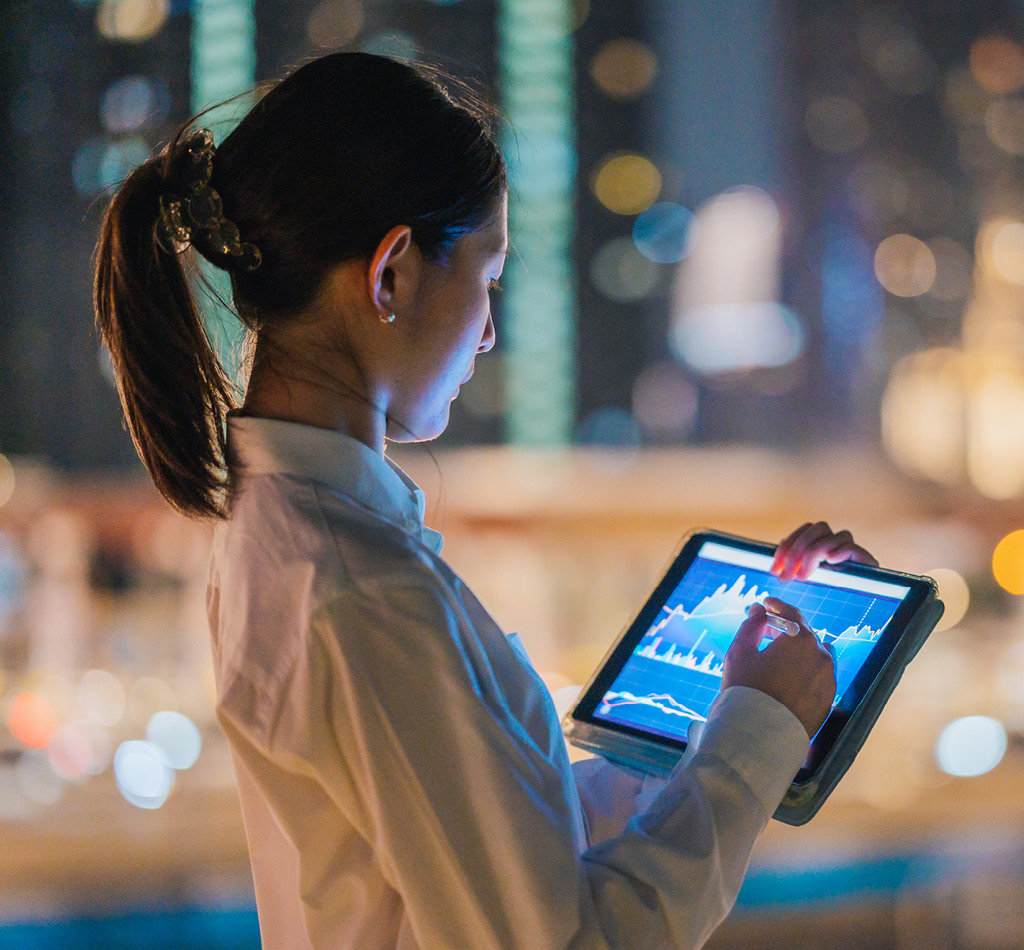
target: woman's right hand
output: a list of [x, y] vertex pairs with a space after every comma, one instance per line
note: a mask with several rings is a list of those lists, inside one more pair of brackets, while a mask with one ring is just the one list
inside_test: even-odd
[[[760, 603], [754, 603], [725, 656], [722, 689], [735, 685], [746, 686], [760, 690], [785, 705], [800, 721], [811, 739], [820, 728], [831, 708], [836, 688], [833, 656], [808, 626], [799, 609], [774, 598], [767, 598], [766, 602], [774, 614], [797, 623], [800, 631], [795, 635], [779, 634], [767, 625], [767, 611]], [[757, 649], [763, 637], [774, 635], [774, 640], [763, 650]]]

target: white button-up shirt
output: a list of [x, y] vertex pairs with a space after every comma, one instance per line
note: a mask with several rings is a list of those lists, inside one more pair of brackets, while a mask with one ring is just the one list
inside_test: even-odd
[[734, 903], [752, 846], [808, 752], [808, 736], [790, 710], [758, 691], [737, 686], [723, 692], [712, 709], [696, 756], [664, 781], [645, 780], [596, 758], [571, 766], [551, 697], [519, 644], [507, 636], [440, 556], [442, 536], [423, 524], [424, 494], [392, 461], [339, 432], [275, 420], [230, 415], [229, 456], [240, 477], [230, 519], [216, 527], [209, 576], [208, 603], [218, 695], [216, 714], [231, 746], [250, 854], [264, 950], [415, 950], [552, 950], [556, 948], [699, 947]]

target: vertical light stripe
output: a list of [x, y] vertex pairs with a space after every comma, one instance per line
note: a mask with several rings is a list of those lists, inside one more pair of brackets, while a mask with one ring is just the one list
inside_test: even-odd
[[575, 409], [576, 351], [574, 278], [570, 255], [573, 221], [573, 202], [576, 171], [572, 15], [570, 0], [498, 0], [499, 78], [504, 110], [513, 130], [502, 141], [516, 198], [510, 211], [509, 231], [515, 246], [503, 276], [508, 441], [515, 444], [545, 446], [566, 445], [571, 439]]
[[[191, 108], [196, 112], [250, 90], [255, 82], [255, 35], [254, 0], [192, 0], [191, 51]], [[207, 328], [223, 366], [231, 379], [238, 383], [245, 331], [237, 317], [215, 301], [203, 298], [203, 307]], [[212, 129], [218, 144], [253, 104], [251, 96], [243, 95], [238, 99], [203, 116], [199, 125]], [[226, 272], [203, 261], [201, 265], [210, 284], [224, 301], [230, 301], [230, 281]]]

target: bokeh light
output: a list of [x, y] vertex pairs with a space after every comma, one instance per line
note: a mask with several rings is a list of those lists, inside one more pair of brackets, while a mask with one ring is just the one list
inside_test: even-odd
[[19, 786], [17, 778], [16, 766], [7, 766], [0, 764], [0, 820], [9, 821], [19, 821], [31, 817], [38, 807], [26, 796]]
[[1002, 697], [1011, 703], [1024, 704], [1024, 641], [1010, 647], [996, 667], [997, 684]]
[[1019, 497], [1024, 491], [1024, 371], [1018, 359], [1007, 353], [991, 355], [978, 365], [971, 375], [968, 393], [968, 420], [967, 473], [974, 486], [989, 498], [1003, 500]]
[[898, 18], [894, 9], [881, 7], [867, 9], [863, 15], [858, 30], [858, 44], [862, 55], [872, 65], [882, 81], [895, 93], [909, 96], [921, 94], [931, 87], [935, 78], [935, 66], [929, 54], [922, 46], [907, 23]]
[[933, 253], [924, 242], [908, 234], [896, 234], [888, 237], [880, 243], [875, 253], [875, 274], [880, 284], [891, 293], [904, 297], [918, 296], [931, 288], [936, 276], [936, 263]]
[[997, 273], [1005, 280], [1018, 285], [1024, 285], [1024, 223], [1012, 221], [997, 226], [991, 242], [991, 262]]
[[70, 781], [78, 781], [93, 773], [94, 760], [92, 743], [90, 737], [80, 725], [70, 723], [59, 726], [47, 748], [47, 754], [53, 769], [61, 778]]
[[607, 158], [599, 165], [592, 179], [592, 190], [599, 202], [614, 213], [625, 215], [636, 215], [651, 205], [657, 198], [662, 186], [662, 177], [656, 166], [644, 156], [633, 153], [626, 153]]
[[13, 696], [8, 705], [6, 715], [8, 728], [13, 736], [25, 747], [43, 749], [50, 743], [58, 727], [58, 717], [51, 703], [45, 698], [34, 692], [24, 690]]
[[669, 342], [672, 350], [685, 364], [699, 374], [712, 374], [763, 367], [767, 368], [783, 366], [798, 358], [806, 347], [806, 334], [802, 321], [790, 308], [775, 302], [757, 302], [713, 305], [690, 309], [677, 319], [670, 330]]
[[679, 261], [689, 252], [695, 232], [692, 213], [682, 206], [671, 202], [657, 202], [639, 214], [633, 226], [633, 240], [641, 254], [658, 263], [670, 263]]
[[150, 719], [146, 732], [146, 739], [163, 752], [170, 766], [178, 771], [190, 768], [197, 760], [201, 752], [202, 742], [199, 730], [193, 721], [179, 712], [166, 710], [158, 712]]
[[959, 69], [950, 71], [946, 80], [943, 101], [943, 107], [947, 114], [956, 121], [964, 125], [979, 125], [983, 123], [986, 110], [991, 99], [990, 95], [976, 80], [968, 69]]
[[40, 750], [34, 749], [24, 753], [20, 758], [15, 768], [15, 776], [18, 786], [26, 797], [37, 804], [46, 806], [56, 804], [62, 797], [65, 783], [54, 770], [46, 753]]
[[110, 133], [114, 134], [130, 132], [148, 125], [157, 125], [165, 119], [170, 105], [170, 95], [165, 85], [158, 80], [140, 75], [130, 75], [121, 78], [111, 84], [104, 92], [101, 100], [100, 113], [104, 127]]
[[855, 101], [843, 96], [828, 95], [816, 98], [808, 104], [805, 114], [805, 127], [809, 137], [815, 146], [828, 153], [838, 155], [850, 153], [863, 145], [868, 136], [869, 124], [862, 108]]
[[910, 354], [898, 362], [892, 371], [882, 400], [882, 436], [887, 453], [903, 470], [938, 482], [955, 483], [962, 477], [964, 470], [966, 416], [964, 356], [958, 351], [947, 347]]
[[1024, 155], [1024, 102], [1019, 100], [999, 99], [990, 103], [985, 114], [985, 129], [992, 142], [1011, 155]]
[[102, 726], [110, 727], [115, 725], [121, 720], [126, 708], [126, 695], [120, 680], [110, 672], [100, 669], [92, 669], [83, 674], [77, 690], [77, 703], [83, 714], [88, 718]]
[[615, 99], [622, 100], [635, 99], [649, 88], [657, 72], [657, 58], [650, 48], [638, 40], [627, 38], [619, 38], [605, 42], [595, 54], [590, 66], [591, 75], [596, 85], [606, 94]]
[[964, 299], [969, 295], [972, 285], [972, 261], [970, 253], [958, 242], [949, 238], [939, 237], [926, 242], [934, 257], [936, 270], [935, 278], [928, 291], [929, 295], [944, 301], [954, 301]]
[[632, 415], [644, 430], [655, 435], [677, 437], [689, 435], [695, 429], [699, 404], [697, 387], [688, 380], [675, 362], [665, 361], [646, 366], [637, 377], [632, 388]]
[[13, 495], [15, 488], [16, 479], [13, 466], [6, 456], [0, 453], [0, 508], [9, 502]]
[[145, 727], [156, 712], [167, 710], [178, 710], [178, 698], [173, 688], [161, 679], [151, 676], [142, 676], [135, 680], [128, 691], [127, 700], [127, 712], [130, 719], [141, 727]]
[[969, 587], [965, 579], [957, 571], [947, 568], [939, 568], [926, 573], [934, 579], [939, 589], [939, 599], [943, 602], [945, 609], [942, 617], [936, 626], [937, 631], [949, 629], [957, 625], [965, 617], [970, 601], [970, 594]]
[[1016, 530], [1006, 535], [997, 545], [992, 556], [992, 572], [997, 583], [1008, 592], [1015, 595], [1024, 594], [1024, 530]]
[[169, 0], [100, 0], [96, 15], [97, 30], [105, 37], [111, 39], [140, 42], [153, 36], [164, 24], [169, 14]]
[[620, 303], [634, 302], [648, 296], [657, 286], [660, 274], [658, 266], [638, 251], [633, 240], [627, 237], [620, 237], [607, 242], [596, 252], [590, 263], [589, 274], [594, 286], [606, 297]]
[[999, 95], [1011, 94], [1024, 88], [1024, 51], [1015, 41], [1003, 36], [992, 35], [979, 38], [971, 45], [969, 56], [970, 70], [976, 82], [990, 92]]
[[130, 740], [121, 743], [114, 756], [114, 772], [119, 791], [128, 802], [140, 808], [149, 809], [159, 808], [166, 800], [174, 781], [174, 772], [160, 748], [147, 740]]
[[365, 14], [360, 0], [322, 0], [313, 9], [307, 22], [307, 35], [311, 44], [322, 49], [331, 49], [343, 47], [352, 42], [362, 29], [365, 21]]
[[1006, 730], [999, 721], [987, 716], [968, 716], [951, 721], [942, 731], [936, 744], [935, 755], [939, 767], [948, 774], [963, 777], [979, 776], [988, 772], [997, 766], [1002, 759], [1007, 747]]

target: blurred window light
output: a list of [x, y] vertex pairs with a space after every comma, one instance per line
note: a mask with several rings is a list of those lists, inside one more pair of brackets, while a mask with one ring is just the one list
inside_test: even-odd
[[638, 251], [632, 239], [627, 237], [611, 239], [598, 250], [590, 262], [589, 273], [592, 283], [605, 297], [620, 303], [628, 303], [640, 300], [652, 293], [657, 286], [660, 274], [658, 266]]
[[365, 21], [365, 13], [360, 0], [322, 0], [313, 9], [307, 22], [307, 35], [311, 44], [322, 49], [331, 49], [343, 47], [351, 43], [363, 28]]
[[805, 349], [806, 335], [800, 318], [789, 308], [775, 302], [737, 302], [691, 308], [677, 318], [670, 330], [670, 348], [688, 367], [701, 374], [713, 374], [761, 367], [768, 368], [784, 366], [798, 358]]
[[7, 457], [0, 453], [0, 508], [9, 502], [13, 495], [15, 489], [16, 479], [13, 466]]
[[931, 288], [936, 276], [936, 263], [933, 253], [924, 242], [907, 234], [895, 234], [884, 239], [875, 251], [875, 274], [880, 284], [891, 293], [903, 297], [914, 297], [926, 292]]
[[126, 695], [119, 679], [110, 672], [100, 669], [92, 669], [84, 673], [79, 684], [76, 697], [79, 708], [85, 716], [102, 726], [110, 727], [115, 725], [120, 721], [126, 710]]
[[882, 401], [882, 436], [886, 450], [895, 463], [906, 472], [943, 483], [955, 483], [963, 476], [966, 445], [965, 367], [963, 354], [956, 350], [941, 348], [910, 354], [893, 367]]
[[972, 288], [972, 261], [970, 253], [958, 242], [949, 238], [939, 237], [926, 242], [934, 257], [936, 265], [936, 277], [927, 294], [944, 301], [954, 301], [967, 298]]
[[53, 107], [53, 94], [50, 86], [43, 78], [33, 78], [16, 89], [11, 99], [9, 115], [11, 126], [15, 132], [22, 134], [32, 134], [42, 132], [52, 117]]
[[14, 696], [8, 704], [6, 715], [8, 729], [17, 741], [29, 748], [43, 749], [49, 744], [56, 732], [58, 725], [58, 718], [52, 704], [44, 697], [34, 692], [23, 690]]
[[64, 783], [60, 776], [55, 772], [46, 753], [40, 750], [31, 750], [21, 756], [15, 768], [15, 776], [18, 786], [27, 798], [39, 805], [52, 805], [57, 803], [63, 795]]
[[813, 144], [821, 150], [831, 154], [840, 155], [849, 153], [862, 146], [867, 139], [869, 131], [868, 121], [861, 106], [845, 96], [828, 95], [818, 97], [809, 103], [805, 112], [805, 128]]
[[658, 263], [673, 263], [679, 261], [689, 253], [696, 230], [692, 228], [693, 215], [681, 205], [669, 202], [660, 202], [652, 205], [638, 215], [633, 228], [633, 240], [641, 254]]
[[114, 756], [114, 772], [119, 790], [127, 801], [139, 808], [152, 809], [161, 807], [166, 800], [174, 782], [174, 772], [167, 762], [163, 751], [151, 742], [143, 740], [130, 740], [121, 743]]
[[1011, 155], [1024, 155], [1024, 101], [1017, 99], [997, 99], [990, 103], [986, 110], [984, 123], [986, 132], [993, 143]]
[[175, 711], [166, 710], [155, 713], [150, 720], [146, 732], [146, 739], [162, 750], [170, 766], [178, 771], [191, 768], [197, 760], [201, 752], [202, 742], [199, 730], [193, 721], [183, 714]]
[[637, 377], [633, 384], [631, 402], [633, 415], [643, 430], [657, 436], [684, 437], [692, 433], [696, 425], [699, 401], [697, 387], [684, 376], [678, 365], [668, 360], [646, 366]]
[[946, 606], [942, 617], [936, 626], [937, 631], [946, 630], [955, 626], [965, 617], [970, 601], [970, 593], [968, 585], [964, 578], [957, 571], [946, 568], [939, 568], [925, 573], [934, 579], [939, 589], [939, 597]]
[[1006, 535], [997, 545], [992, 555], [992, 570], [994, 578], [1001, 588], [1015, 595], [1024, 595], [1024, 530], [1016, 530]]
[[592, 190], [598, 200], [612, 212], [624, 215], [636, 215], [650, 206], [657, 198], [662, 186], [662, 177], [656, 166], [644, 156], [634, 153], [625, 153], [606, 158], [598, 167], [592, 179]]
[[130, 132], [147, 125], [155, 125], [165, 121], [170, 105], [170, 95], [165, 85], [158, 80], [140, 75], [128, 75], [114, 82], [103, 93], [100, 108], [101, 119], [106, 130], [113, 134]]
[[618, 100], [627, 100], [637, 98], [649, 88], [657, 73], [657, 57], [647, 45], [635, 39], [621, 38], [608, 41], [601, 46], [591, 62], [590, 72], [594, 82], [606, 95]]
[[110, 39], [140, 42], [151, 37], [164, 25], [169, 13], [168, 0], [100, 0], [97, 10], [96, 19], [97, 28], [103, 36]]
[[1002, 759], [1007, 747], [1006, 730], [999, 721], [987, 716], [969, 716], [953, 720], [942, 731], [936, 744], [935, 755], [939, 767], [948, 774], [963, 777], [972, 777], [984, 774], [995, 768]]
[[996, 226], [993, 230], [990, 248], [990, 259], [998, 275], [1008, 282], [1019, 285], [1024, 285], [1024, 223], [1013, 221]]
[[969, 55], [970, 70], [976, 81], [989, 92], [999, 95], [1011, 94], [1024, 88], [1024, 51], [1017, 43], [1005, 36], [991, 35], [979, 38], [972, 43]]

